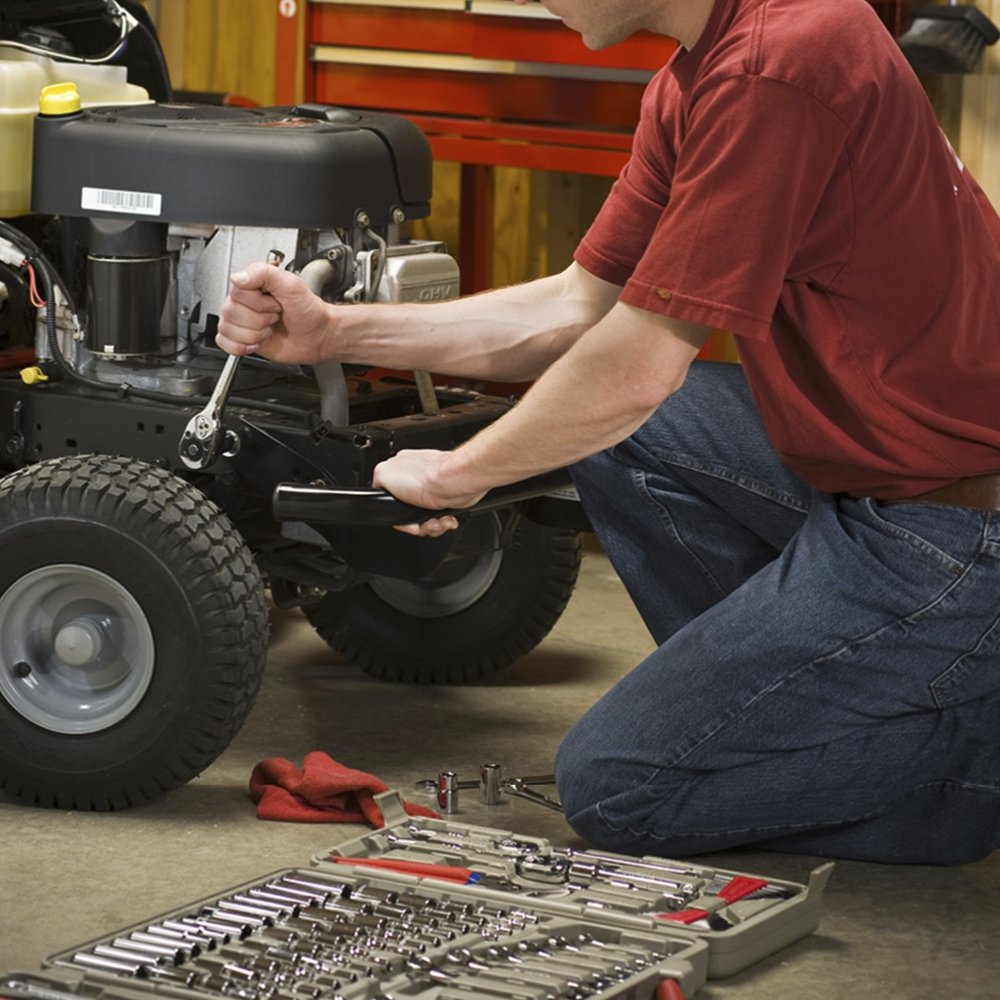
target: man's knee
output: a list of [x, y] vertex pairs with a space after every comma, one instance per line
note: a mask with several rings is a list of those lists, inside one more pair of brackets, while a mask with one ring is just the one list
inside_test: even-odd
[[555, 764], [556, 784], [567, 822], [583, 839], [592, 844], [606, 846], [601, 833], [602, 819], [598, 807], [609, 790], [604, 780], [609, 771], [593, 752], [591, 742], [578, 726], [567, 735], [558, 751]]
[[625, 853], [647, 851], [655, 838], [656, 815], [670, 797], [668, 774], [658, 770], [655, 790], [649, 781], [650, 767], [631, 766], [621, 759], [609, 756], [606, 741], [594, 741], [592, 733], [578, 727], [567, 736], [558, 752], [555, 766], [556, 782], [566, 821], [576, 834], [593, 847]]

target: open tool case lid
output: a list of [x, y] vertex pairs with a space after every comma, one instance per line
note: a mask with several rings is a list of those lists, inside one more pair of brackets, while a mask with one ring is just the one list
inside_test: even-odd
[[470, 878], [482, 893], [499, 900], [517, 891], [541, 910], [588, 919], [620, 919], [637, 928], [671, 927], [708, 944], [708, 978], [725, 978], [815, 931], [819, 923], [822, 894], [834, 866], [831, 862], [814, 869], [807, 885], [649, 856], [641, 858], [553, 846], [548, 840], [523, 836], [504, 830], [407, 815], [398, 793], [391, 791], [376, 797], [385, 819], [385, 827], [336, 845], [312, 860], [322, 871], [394, 871], [388, 867], [368, 868], [362, 860], [397, 867], [396, 874], [409, 868], [410, 877], [427, 885], [450, 876], [455, 880]]

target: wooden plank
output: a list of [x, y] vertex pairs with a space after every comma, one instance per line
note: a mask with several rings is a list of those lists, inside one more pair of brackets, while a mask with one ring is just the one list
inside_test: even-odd
[[[1000, 208], [1000, 43], [985, 49], [983, 63], [977, 72], [964, 78], [960, 137], [957, 148], [959, 155], [979, 182], [995, 207]], [[1000, 27], [1000, 0], [979, 0], [977, 7], [996, 24]]]
[[[173, 43], [183, 61], [181, 72], [176, 73], [172, 64], [172, 73], [181, 79], [183, 89], [243, 96], [263, 105], [273, 104], [275, 68], [276, 30], [274, 0], [173, 0], [172, 4], [164, 5], [161, 16], [165, 16], [168, 6], [180, 5], [183, 9], [183, 44]], [[175, 12], [173, 16], [175, 22], [181, 17]]]
[[184, 44], [184, 80], [186, 89], [202, 91], [209, 91], [215, 88], [214, 72], [216, 0], [198, 3], [187, 0], [180, 0], [186, 9]]
[[263, 105], [274, 104], [274, 90], [276, 35], [275, 0], [226, 0], [226, 10], [229, 24], [238, 23], [240, 51], [236, 55], [238, 66], [237, 81], [235, 92], [248, 97]]
[[171, 2], [158, 4], [154, 12], [157, 31], [170, 73], [172, 83], [175, 88], [182, 89], [186, 87], [186, 27], [187, 3], [183, 0], [171, 0]]
[[492, 262], [492, 286], [499, 287], [517, 284], [540, 274], [539, 260], [546, 240], [546, 220], [538, 217], [530, 208], [534, 192], [545, 183], [544, 178], [524, 169], [500, 167], [495, 172], [496, 191], [493, 224], [495, 233]]
[[451, 254], [457, 257], [459, 250], [459, 210], [460, 188], [460, 165], [452, 162], [437, 161], [433, 166], [433, 191], [431, 205], [431, 215], [427, 218], [407, 223], [404, 227], [404, 235], [410, 238], [421, 240], [435, 240], [443, 242]]

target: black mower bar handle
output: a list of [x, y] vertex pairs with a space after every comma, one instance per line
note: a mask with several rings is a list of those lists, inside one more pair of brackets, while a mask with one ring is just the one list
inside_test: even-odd
[[298, 521], [346, 526], [391, 526], [422, 522], [432, 518], [491, 510], [571, 488], [571, 478], [564, 468], [492, 490], [472, 507], [452, 510], [432, 510], [402, 502], [386, 491], [372, 488], [346, 488], [307, 484], [282, 483], [275, 488], [272, 500], [272, 512], [277, 521]]

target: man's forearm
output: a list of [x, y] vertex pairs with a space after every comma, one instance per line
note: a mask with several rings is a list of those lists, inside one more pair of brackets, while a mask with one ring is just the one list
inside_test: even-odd
[[459, 492], [479, 492], [569, 464], [621, 441], [639, 427], [666, 397], [678, 388], [709, 331], [697, 325], [662, 321], [638, 310], [618, 305], [608, 318], [587, 334], [543, 376], [514, 409], [446, 458], [441, 471], [443, 483], [451, 479]]
[[425, 370], [467, 377], [513, 382], [534, 380], [610, 310], [619, 293], [617, 288], [586, 274], [575, 265], [561, 274], [448, 302], [330, 306], [332, 322], [321, 349], [325, 357], [350, 363]]

